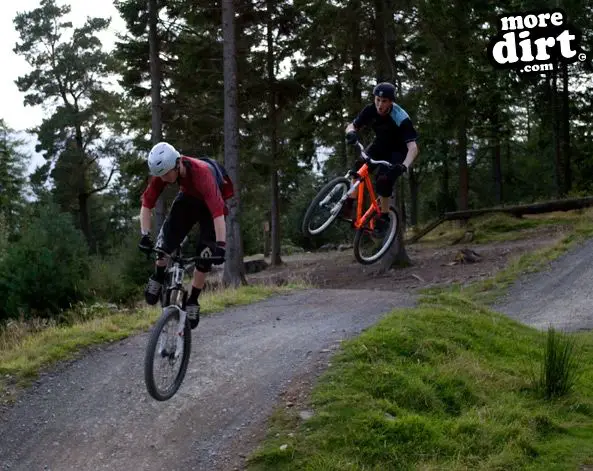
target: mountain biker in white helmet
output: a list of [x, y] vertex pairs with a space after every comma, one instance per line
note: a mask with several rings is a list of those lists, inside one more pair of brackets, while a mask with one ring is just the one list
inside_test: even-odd
[[[151, 150], [148, 156], [148, 166], [151, 179], [141, 198], [140, 224], [142, 237], [138, 247], [149, 254], [155, 245], [150, 237], [151, 213], [159, 196], [167, 185], [175, 183], [179, 184], [179, 191], [157, 237], [156, 247], [168, 253], [176, 250], [197, 221], [201, 227], [197, 244], [197, 254], [200, 255], [207, 251], [215, 257], [225, 257], [226, 234], [225, 217], [228, 213], [224, 200], [233, 196], [233, 185], [223, 166], [213, 160], [205, 158], [199, 159], [181, 155], [173, 146], [166, 142], [158, 142]], [[200, 307], [198, 299], [205, 282], [206, 273], [210, 271], [212, 264], [222, 264], [222, 261], [197, 263], [193, 274], [192, 289], [186, 304], [186, 309], [192, 330], [198, 325]], [[167, 260], [164, 256], [159, 255], [156, 262], [155, 272], [149, 279], [145, 291], [146, 303], [153, 305], [158, 302], [164, 280]]]
[[[388, 227], [389, 198], [391, 197], [396, 178], [405, 173], [414, 161], [418, 153], [417, 141], [417, 133], [409, 116], [403, 108], [395, 103], [395, 86], [388, 82], [382, 82], [373, 87], [374, 103], [365, 106], [355, 119], [346, 128], [346, 139], [349, 144], [356, 144], [358, 137], [356, 132], [365, 126], [370, 125], [375, 132], [375, 138], [365, 151], [373, 160], [384, 160], [397, 165], [389, 170], [383, 166], [378, 166], [375, 182], [377, 194], [380, 198], [381, 213], [378, 217], [375, 231], [377, 236], [383, 236]], [[355, 191], [345, 202], [340, 215], [346, 219], [352, 219], [353, 208], [357, 192]], [[358, 169], [362, 165], [359, 161], [354, 170]], [[375, 170], [370, 164], [370, 170]]]

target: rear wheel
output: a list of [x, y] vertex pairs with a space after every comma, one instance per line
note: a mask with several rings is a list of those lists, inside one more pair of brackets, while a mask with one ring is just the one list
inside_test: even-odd
[[147, 390], [154, 399], [164, 401], [172, 397], [178, 390], [183, 380], [187, 370], [191, 348], [191, 331], [187, 320], [180, 327], [180, 312], [176, 307], [170, 306], [164, 309], [162, 315], [155, 325], [150, 336], [145, 355], [144, 373]]
[[347, 193], [350, 187], [350, 181], [344, 177], [337, 177], [324, 186], [315, 197], [306, 212], [302, 224], [302, 232], [307, 236], [312, 236], [320, 234], [328, 228], [336, 218], [341, 209]]
[[391, 247], [397, 239], [397, 232], [399, 228], [399, 216], [395, 208], [390, 207], [389, 214], [389, 226], [385, 233], [381, 238], [377, 238], [374, 234], [368, 222], [362, 227], [356, 231], [353, 246], [354, 254], [357, 261], [362, 264], [369, 265], [378, 261]]

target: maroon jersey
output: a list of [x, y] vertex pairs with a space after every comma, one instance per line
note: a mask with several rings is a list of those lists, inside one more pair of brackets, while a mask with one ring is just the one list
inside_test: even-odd
[[[228, 214], [228, 212], [215, 177], [209, 164], [201, 160], [185, 156], [181, 156], [181, 164], [185, 166], [186, 172], [185, 177], [179, 177], [178, 181], [181, 193], [201, 199], [205, 202], [213, 218]], [[142, 206], [152, 209], [156, 204], [158, 198], [168, 183], [158, 177], [152, 177], [146, 189], [142, 195]]]

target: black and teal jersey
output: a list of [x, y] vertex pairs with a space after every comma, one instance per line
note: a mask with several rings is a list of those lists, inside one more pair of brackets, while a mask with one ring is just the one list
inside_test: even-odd
[[413, 141], [417, 140], [418, 135], [408, 114], [403, 108], [394, 103], [390, 112], [383, 116], [379, 115], [374, 104], [370, 104], [365, 107], [353, 121], [353, 125], [357, 130], [365, 126], [370, 125], [376, 133], [374, 145], [384, 151], [392, 151], [401, 152], [405, 156], [407, 152], [407, 143]]

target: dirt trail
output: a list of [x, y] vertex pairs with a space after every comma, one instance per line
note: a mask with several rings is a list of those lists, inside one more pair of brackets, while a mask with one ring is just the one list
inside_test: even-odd
[[593, 240], [589, 240], [550, 263], [546, 269], [523, 277], [516, 282], [507, 293], [493, 308], [528, 325], [541, 329], [545, 329], [550, 325], [562, 330], [571, 331], [593, 328]]
[[[334, 252], [322, 257], [309, 256], [297, 257], [282, 269], [271, 269], [249, 277], [253, 280], [264, 277], [289, 279], [304, 273], [313, 273], [311, 280], [323, 288], [292, 293], [204, 318], [193, 336], [194, 341], [188, 373], [179, 392], [168, 402], [156, 402], [146, 394], [143, 378], [143, 362], [147, 333], [107, 346], [93, 349], [81, 359], [63, 364], [51, 373], [45, 374], [11, 406], [0, 412], [0, 470], [94, 470], [201, 470], [208, 471], [241, 469], [241, 463], [263, 437], [267, 418], [285, 392], [284, 401], [300, 392], [326, 365], [329, 357], [341, 340], [356, 335], [394, 308], [414, 306], [416, 288], [454, 282], [469, 282], [492, 275], [513, 256], [554, 243], [564, 234], [549, 230], [533, 239], [471, 247], [483, 256], [478, 264], [451, 265], [458, 247], [410, 247], [414, 266], [379, 277], [355, 264], [351, 252]], [[593, 277], [593, 240], [551, 264], [550, 270], [524, 278], [512, 287], [507, 298], [494, 307], [500, 311], [539, 328], [550, 322], [572, 329], [593, 327], [593, 309], [589, 308]]]
[[413, 305], [413, 296], [394, 292], [339, 290], [308, 290], [278, 297], [204, 318], [193, 337], [194, 346], [187, 375], [179, 393], [167, 402], [155, 402], [145, 391], [142, 367], [147, 335], [140, 335], [92, 352], [57, 372], [42, 377], [19, 401], [0, 416], [0, 470], [77, 470], [203, 470], [207, 471], [240, 469], [243, 455], [252, 450], [255, 441], [262, 438], [265, 421], [293, 378], [307, 376], [344, 339], [360, 332], [393, 308]]

